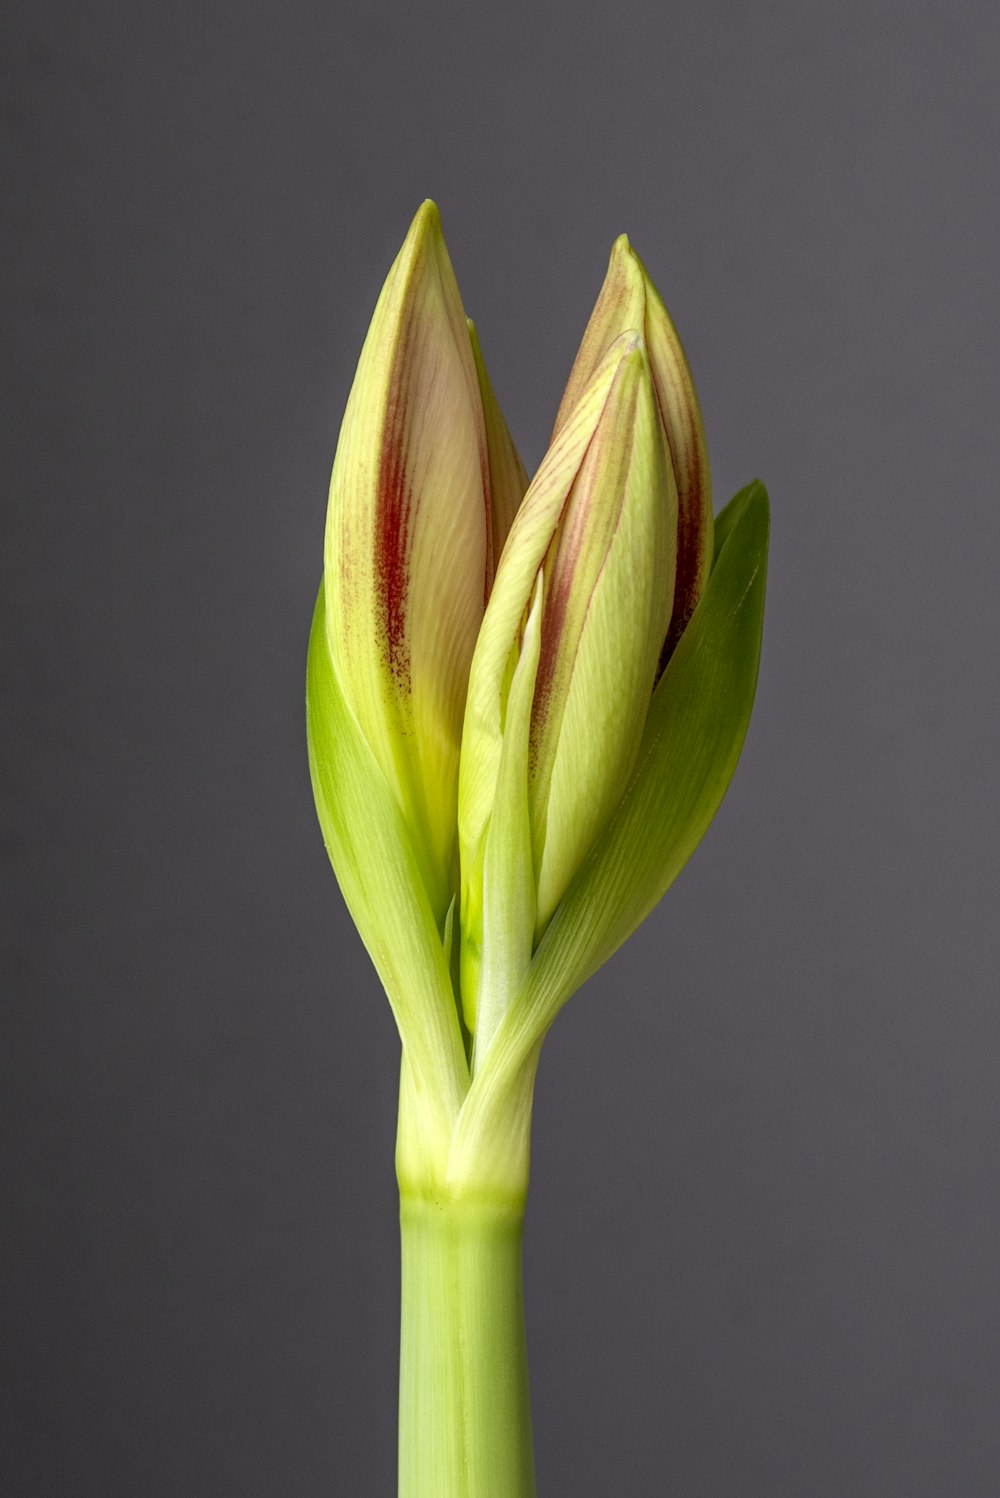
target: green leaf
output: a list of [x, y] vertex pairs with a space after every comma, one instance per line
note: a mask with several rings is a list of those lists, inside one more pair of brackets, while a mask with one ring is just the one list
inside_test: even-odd
[[311, 629], [307, 671], [307, 736], [313, 789], [324, 840], [345, 901], [387, 993], [412, 1071], [417, 1094], [435, 1125], [442, 1151], [468, 1086], [468, 1071], [447, 959], [403, 813], [337, 684], [327, 644], [324, 614], [324, 590], [321, 586]]
[[[523, 989], [495, 1040], [492, 1059], [499, 1070], [516, 1067], [530, 1054], [567, 998], [619, 947], [653, 909], [697, 847], [720, 804], [734, 772], [748, 726], [757, 678], [763, 616], [769, 513], [766, 489], [757, 481], [739, 493], [719, 517], [717, 558], [705, 592], [653, 695], [636, 766], [616, 810], [570, 886], [536, 952]], [[465, 1111], [476, 1111], [478, 1077]]]

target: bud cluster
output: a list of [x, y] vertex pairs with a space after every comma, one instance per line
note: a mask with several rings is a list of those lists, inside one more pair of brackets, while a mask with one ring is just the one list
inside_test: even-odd
[[[737, 497], [714, 533], [708, 463], [700, 410], [687, 360], [665, 306], [625, 235], [618, 239], [558, 410], [549, 447], [530, 484], [486, 374], [474, 327], [466, 318], [434, 204], [425, 203], [417, 214], [377, 303], [343, 421], [329, 494], [324, 583], [311, 646], [309, 727], [314, 783], [327, 843], [346, 897], [394, 1004], [418, 1093], [430, 1087], [428, 1053], [449, 1029], [458, 1097], [483, 1066], [499, 1032], [536, 991], [550, 994], [535, 1040], [575, 980], [620, 943], [674, 875], [678, 849], [699, 838], [725, 790], [745, 730], [756, 672], [768, 501], [759, 484]], [[664, 821], [675, 833], [642, 826], [642, 796], [662, 795], [655, 768], [669, 759], [677, 792]], [[607, 924], [619, 896], [601, 893], [618, 859], [630, 870], [614, 888], [636, 888], [613, 931]], [[547, 946], [563, 954], [559, 980], [543, 971]], [[451, 1011], [428, 1043], [428, 1006]], [[744, 633], [720, 644], [726, 608]], [[754, 607], [729, 608], [741, 586]], [[725, 685], [727, 650], [739, 677]]]

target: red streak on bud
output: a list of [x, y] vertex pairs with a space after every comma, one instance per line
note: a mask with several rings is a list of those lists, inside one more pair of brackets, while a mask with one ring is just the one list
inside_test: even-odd
[[483, 440], [480, 451], [480, 463], [482, 490], [484, 498], [485, 556], [483, 590], [483, 606], [485, 611], [493, 584], [498, 557], [495, 553], [492, 495], [488, 448]]
[[543, 605], [538, 661], [532, 707], [529, 747], [529, 760], [532, 770], [537, 766], [538, 744], [544, 733], [550, 710], [557, 663], [565, 626], [571, 585], [571, 569], [564, 569], [552, 578], [552, 585]]
[[[541, 745], [554, 709], [560, 712], [566, 703], [554, 699], [560, 673], [564, 678], [564, 692], [568, 686], [591, 600], [616, 537], [624, 509], [624, 488], [635, 432], [630, 432], [629, 453], [621, 457], [616, 494], [616, 507], [612, 515], [603, 496], [595, 493], [599, 477], [592, 471], [583, 479], [579, 472], [568, 493], [542, 565], [546, 583], [541, 624], [540, 652], [536, 674], [529, 741], [529, 767], [533, 774], [538, 769]], [[571, 617], [570, 604], [574, 594], [582, 590], [585, 594], [584, 608]], [[607, 527], [600, 539], [600, 555], [595, 552], [595, 529]], [[575, 631], [575, 638], [566, 639], [568, 630]], [[602, 488], [609, 478], [606, 471], [602, 476]]]
[[[580, 643], [583, 618], [577, 619], [577, 637], [566, 644], [570, 600], [574, 591], [581, 588], [580, 561], [592, 520], [590, 508], [593, 498], [592, 492], [580, 496], [571, 490], [542, 567], [547, 575], [547, 588], [542, 611], [540, 649], [533, 700], [529, 748], [529, 762], [533, 770], [537, 768], [539, 745], [545, 734], [552, 708], [560, 663], [568, 677], [573, 662], [559, 659], [570, 648], [574, 659]], [[591, 596], [604, 565], [620, 520], [620, 507], [596, 571], [586, 581]], [[553, 547], [556, 555], [550, 565]]]
[[401, 686], [409, 686], [409, 655], [406, 638], [406, 609], [408, 582], [409, 525], [412, 512], [411, 497], [405, 463], [403, 436], [406, 429], [405, 414], [398, 396], [392, 398], [388, 412], [378, 480], [374, 541], [378, 623], [388, 666]]
[[698, 602], [698, 585], [702, 559], [706, 542], [701, 503], [701, 496], [704, 477], [696, 430], [692, 420], [687, 442], [689, 461], [687, 473], [675, 473], [678, 496], [678, 523], [674, 593], [671, 617], [656, 675], [658, 682]]

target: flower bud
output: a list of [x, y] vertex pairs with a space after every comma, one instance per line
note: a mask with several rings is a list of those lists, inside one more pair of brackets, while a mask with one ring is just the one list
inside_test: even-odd
[[558, 411], [553, 436], [565, 423], [607, 349], [624, 330], [635, 328], [643, 334], [670, 455], [678, 501], [677, 558], [673, 608], [661, 658], [663, 668], [704, 590], [712, 564], [713, 524], [709, 462], [699, 406], [691, 372], [675, 327], [644, 266], [623, 233], [613, 245], [608, 271], [580, 346]]
[[428, 201], [419, 209], [382, 290], [363, 348], [343, 422], [331, 480], [325, 547], [326, 640], [339, 687], [406, 818], [437, 921], [442, 923], [452, 894], [459, 748], [470, 662], [500, 550], [527, 481], [489, 384], [463, 308], [435, 206]]
[[[463, 741], [459, 801], [463, 878], [463, 998], [470, 1027], [475, 1021], [481, 957], [489, 945], [491, 842], [518, 824], [517, 796], [523, 789], [503, 768], [512, 755], [523, 762], [534, 908], [520, 948], [523, 965], [600, 828], [620, 798], [638, 748], [671, 611], [677, 526], [676, 492], [644, 341], [632, 331], [613, 342], [560, 427], [512, 525], [473, 659]], [[531, 641], [531, 680], [526, 682], [522, 659]], [[518, 732], [526, 739], [520, 750], [505, 742]], [[512, 850], [510, 864], [523, 868], [526, 860]]]

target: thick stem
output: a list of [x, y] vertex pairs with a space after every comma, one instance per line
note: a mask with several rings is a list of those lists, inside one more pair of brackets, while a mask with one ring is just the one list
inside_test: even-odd
[[523, 1204], [416, 1196], [403, 1193], [401, 1200], [402, 1302], [399, 1427], [399, 1498], [535, 1498], [522, 1280]]

